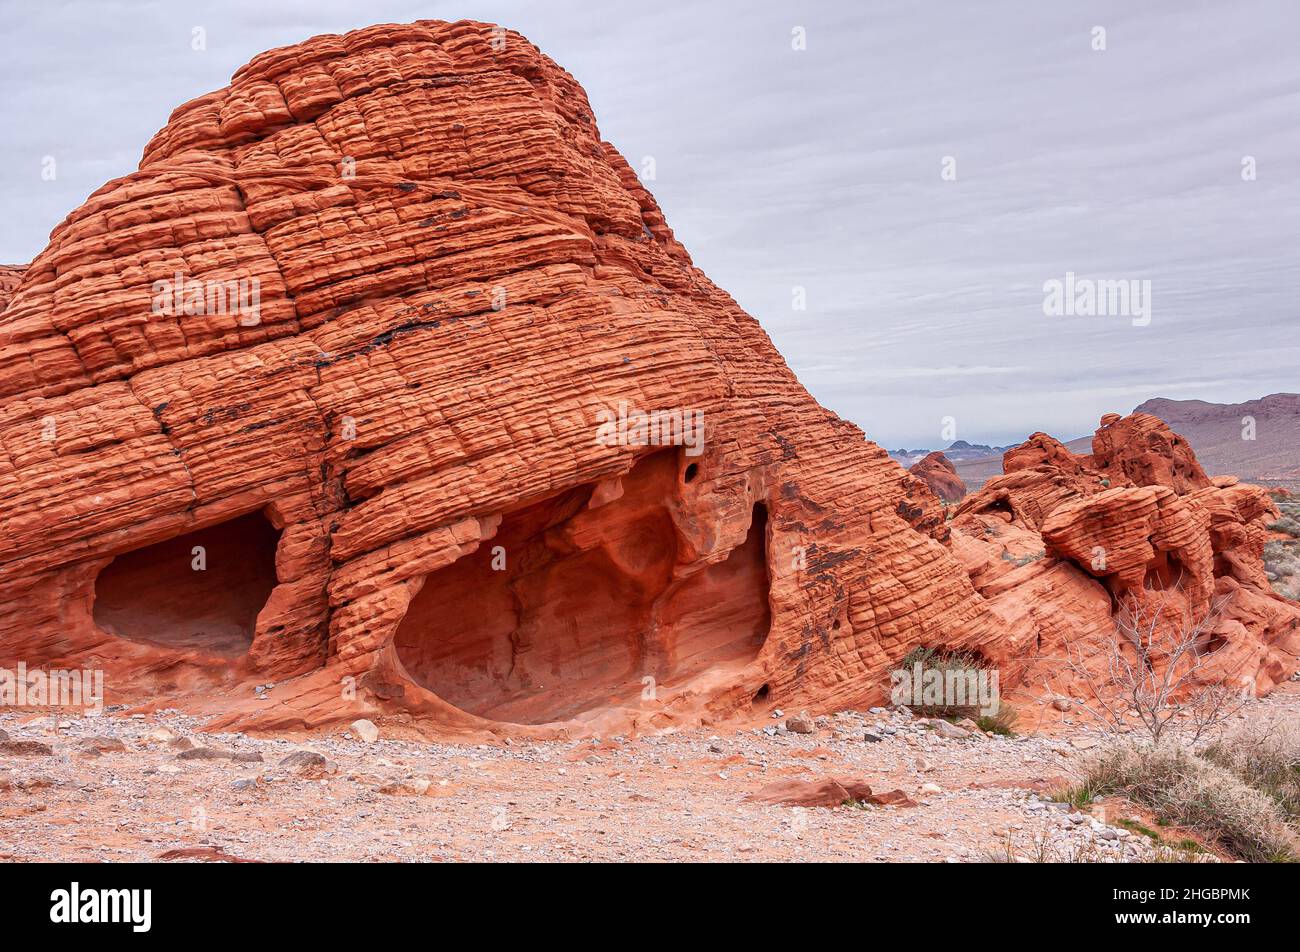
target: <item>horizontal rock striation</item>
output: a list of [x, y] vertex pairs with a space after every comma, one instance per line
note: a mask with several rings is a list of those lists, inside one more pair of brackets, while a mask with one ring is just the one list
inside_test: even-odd
[[[522, 37], [484, 24], [423, 22], [324, 36], [256, 57], [224, 88], [181, 106], [145, 149], [139, 171], [106, 184], [62, 222], [19, 282], [0, 320], [0, 636], [5, 655], [41, 665], [103, 665], [111, 694], [209, 707], [246, 726], [304, 725], [403, 711], [442, 729], [500, 727], [492, 713], [570, 729], [616, 710], [622, 722], [663, 724], [780, 703], [840, 703], [883, 694], [888, 663], [916, 643], [980, 643], [1001, 629], [946, 547], [947, 529], [933, 493], [805, 393], [757, 323], [697, 270], [625, 160], [601, 138], [582, 88]], [[611, 415], [672, 412], [701, 424], [702, 446], [632, 431], [599, 437]], [[264, 521], [240, 555], [214, 545], [203, 570], [189, 565], [202, 534], [250, 518]], [[185, 601], [204, 606], [205, 621], [167, 635]], [[232, 598], [230, 605], [181, 581], [195, 570]], [[455, 624], [422, 591], [462, 595]], [[628, 608], [595, 622], [586, 595]], [[260, 566], [270, 544], [270, 570], [224, 572], [222, 558]], [[268, 700], [253, 700], [248, 684], [278, 682]], [[709, 603], [735, 594], [746, 604], [721, 612]], [[535, 700], [556, 684], [573, 702]]]

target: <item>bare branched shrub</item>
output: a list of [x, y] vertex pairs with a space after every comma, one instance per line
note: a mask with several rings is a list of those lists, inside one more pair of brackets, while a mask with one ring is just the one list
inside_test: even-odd
[[1200, 618], [1193, 617], [1182, 599], [1141, 599], [1129, 596], [1115, 618], [1115, 636], [1084, 640], [1070, 645], [1066, 665], [1071, 674], [1086, 687], [1089, 697], [1075, 703], [1079, 710], [1115, 734], [1126, 733], [1130, 727], [1141, 727], [1155, 744], [1175, 734], [1193, 743], [1239, 710], [1250, 696], [1240, 683], [1240, 663], [1225, 671], [1212, 656], [1215, 648], [1212, 634], [1232, 598], [1217, 598]]
[[[1077, 840], [1065, 834], [1054, 834], [1048, 830], [1044, 830], [1018, 839], [1008, 832], [1002, 836], [995, 847], [984, 852], [980, 862], [1000, 864], [1031, 863], [1036, 864], [1058, 863], [1069, 864], [1126, 862], [1125, 856], [1104, 850], [1094, 839]], [[1160, 863], [1211, 863], [1217, 860], [1212, 854], [1194, 851], [1170, 844], [1154, 842], [1141, 862]]]
[[1108, 855], [1093, 839], [1077, 841], [1065, 835], [1054, 835], [1051, 831], [1044, 830], [1018, 839], [1008, 832], [1000, 838], [996, 847], [985, 852], [981, 858], [982, 862], [1003, 864], [1026, 863], [1103, 863], [1119, 861], [1119, 857]]

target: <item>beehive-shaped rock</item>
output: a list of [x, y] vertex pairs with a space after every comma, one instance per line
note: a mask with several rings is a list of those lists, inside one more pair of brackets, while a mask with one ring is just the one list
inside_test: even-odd
[[[771, 704], [884, 695], [888, 660], [913, 645], [990, 638], [997, 626], [945, 547], [941, 514], [930, 492], [803, 391], [757, 323], [696, 269], [624, 159], [601, 138], [582, 88], [521, 36], [479, 23], [418, 22], [321, 37], [255, 57], [225, 88], [181, 106], [147, 147], [139, 171], [105, 185], [64, 221], [25, 272], [0, 318], [0, 641], [6, 657], [42, 665], [103, 665], [110, 694], [221, 708], [247, 723], [318, 723], [376, 709], [405, 709], [440, 725], [551, 724], [604, 716], [661, 723]], [[250, 684], [287, 681], [264, 703], [252, 704]]]
[[257, 56], [222, 89], [181, 106], [145, 149], [139, 171], [103, 186], [57, 228], [0, 310], [0, 664], [105, 668], [109, 699], [178, 705], [221, 715], [211, 723], [275, 729], [399, 715], [431, 730], [562, 731], [657, 727], [804, 703], [828, 708], [886, 698], [890, 667], [916, 645], [967, 647], [1010, 662], [1032, 652], [1051, 613], [977, 591], [958, 557], [933, 493], [803, 390], [758, 324], [694, 267], [628, 164], [600, 135], [583, 90], [520, 35], [484, 24], [424, 21], [321, 37]]

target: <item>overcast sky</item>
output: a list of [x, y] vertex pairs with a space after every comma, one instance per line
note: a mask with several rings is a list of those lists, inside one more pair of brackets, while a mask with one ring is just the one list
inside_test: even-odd
[[[1236, 401], [1300, 387], [1300, 4], [1296, 0], [930, 3], [908, 0], [816, 2], [542, 2], [335, 0], [186, 3], [173, 0], [0, 0], [0, 206], [0, 262], [26, 262], [44, 246], [50, 229], [106, 180], [135, 169], [143, 147], [177, 104], [226, 84], [232, 72], [261, 50], [377, 22], [469, 18], [502, 23], [522, 32], [584, 84], [602, 132], [636, 167], [654, 157], [653, 191], [695, 262], [763, 324], [812, 394], [889, 448], [940, 446], [946, 416], [970, 442], [1010, 443], [1039, 428], [1066, 439], [1091, 432], [1103, 411], [1127, 412], [1150, 396]], [[1127, 316], [1044, 316], [1044, 282], [1080, 278], [1151, 281], [1151, 322], [1139, 327]], [[55, 181], [40, 177], [46, 155], [58, 161]], [[191, 49], [192, 29], [205, 28], [207, 50]], [[1254, 157], [1255, 180], [1242, 178], [1245, 156]], [[803, 27], [807, 48], [794, 50], [794, 28]], [[795, 310], [795, 287], [805, 288], [806, 310]], [[941, 175], [948, 156], [955, 160], [955, 181]]]

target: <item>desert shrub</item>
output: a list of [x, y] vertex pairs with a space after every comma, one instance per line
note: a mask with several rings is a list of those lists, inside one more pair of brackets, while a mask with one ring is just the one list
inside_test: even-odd
[[1300, 599], [1300, 544], [1278, 540], [1267, 542], [1263, 553], [1265, 570], [1274, 590], [1285, 597], [1293, 599]]
[[1290, 576], [1296, 574], [1297, 566], [1300, 561], [1300, 548], [1277, 540], [1266, 543], [1264, 551], [1264, 559], [1266, 570], [1270, 571], [1279, 576]]
[[[1041, 831], [1035, 834], [1018, 838], [1009, 833], [1000, 838], [996, 847], [985, 851], [980, 861], [998, 864], [1027, 863], [1109, 863], [1117, 861], [1116, 857], [1102, 849], [1095, 840], [1080, 841], [1048, 831]], [[1166, 843], [1156, 835], [1152, 841], [1152, 850], [1147, 861], [1154, 863], [1205, 863], [1215, 859], [1193, 841], [1186, 840], [1176, 844]]]
[[976, 725], [983, 731], [1004, 736], [1013, 736], [1018, 714], [1013, 707], [1005, 703], [1001, 703], [997, 712], [991, 715], [982, 715], [975, 720]]
[[1295, 517], [1287, 516], [1267, 526], [1272, 531], [1279, 532], [1289, 535], [1294, 538], [1300, 538], [1300, 522]]
[[1103, 863], [1112, 860], [1094, 840], [1075, 842], [1066, 837], [1054, 835], [1049, 831], [1041, 831], [1035, 834], [1018, 838], [1008, 833], [1000, 838], [996, 847], [986, 851], [981, 858], [982, 862], [998, 864], [1032, 863]]
[[1284, 811], [1273, 798], [1251, 786], [1231, 771], [1180, 746], [1133, 743], [1117, 743], [1089, 760], [1084, 781], [1067, 794], [1072, 801], [1086, 802], [1098, 796], [1120, 795], [1153, 811], [1157, 819], [1198, 832], [1239, 858], [1249, 861], [1295, 861], [1300, 853], [1300, 845]]
[[1234, 596], [1215, 597], [1208, 611], [1198, 617], [1186, 606], [1126, 596], [1114, 618], [1115, 632], [1079, 639], [1068, 646], [1067, 667], [1080, 683], [1085, 698], [1075, 700], [1075, 707], [1115, 737], [1123, 736], [1136, 726], [1146, 732], [1155, 744], [1179, 734], [1192, 743], [1238, 711], [1247, 699], [1236, 676], [1241, 660], [1234, 668], [1210, 672], [1210, 636]]
[[[970, 671], [989, 668], [987, 661], [974, 652], [941, 649], [919, 646], [909, 651], [899, 666], [911, 672], [920, 664], [922, 678], [930, 671], [938, 671], [946, 677], [949, 671], [958, 676]], [[971, 698], [972, 703], [962, 705], [948, 704], [908, 704], [909, 709], [918, 715], [951, 719], [974, 718], [980, 716], [978, 704]]]
[[1270, 796], [1293, 821], [1300, 820], [1300, 725], [1284, 722], [1246, 723], [1233, 729], [1205, 750], [1203, 756], [1229, 771], [1246, 783]]

